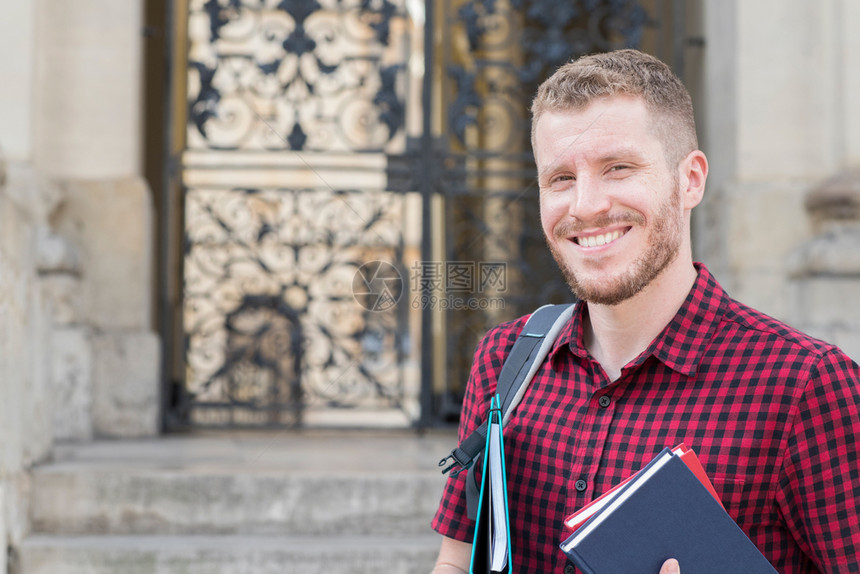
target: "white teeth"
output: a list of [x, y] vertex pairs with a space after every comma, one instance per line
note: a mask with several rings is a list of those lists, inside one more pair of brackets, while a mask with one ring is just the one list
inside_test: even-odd
[[621, 230], [617, 230], [612, 232], [596, 236], [582, 237], [577, 238], [577, 242], [580, 246], [591, 247], [601, 246], [611, 242], [619, 238], [622, 234]]

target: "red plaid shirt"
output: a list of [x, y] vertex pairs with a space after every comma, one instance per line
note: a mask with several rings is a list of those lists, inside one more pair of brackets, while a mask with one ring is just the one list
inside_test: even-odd
[[[515, 572], [563, 572], [567, 561], [557, 545], [566, 537], [562, 519], [636, 471], [664, 448], [684, 442], [697, 453], [729, 513], [780, 573], [860, 572], [860, 368], [836, 347], [811, 338], [729, 298], [703, 265], [698, 265], [699, 278], [675, 318], [641, 355], [626, 366], [618, 380], [611, 382], [583, 345], [582, 304], [577, 309], [504, 430]], [[526, 320], [522, 318], [492, 329], [478, 346], [463, 406], [460, 433], [461, 441], [483, 418], [504, 360]], [[464, 487], [467, 472], [448, 480], [433, 528], [444, 535], [470, 543], [474, 524], [466, 517]]]

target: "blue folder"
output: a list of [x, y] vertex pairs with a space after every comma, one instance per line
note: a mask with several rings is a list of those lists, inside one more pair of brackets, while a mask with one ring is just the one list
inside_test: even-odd
[[495, 395], [491, 401], [487, 422], [488, 428], [482, 466], [479, 502], [470, 563], [470, 574], [510, 573], [511, 569], [512, 556], [504, 453], [502, 416], [499, 395]]

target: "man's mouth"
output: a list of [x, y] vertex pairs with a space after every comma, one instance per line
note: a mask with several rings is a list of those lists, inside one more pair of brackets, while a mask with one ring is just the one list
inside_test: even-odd
[[601, 234], [585, 236], [577, 236], [573, 238], [573, 241], [581, 247], [594, 247], [601, 246], [616, 240], [625, 234], [629, 228], [626, 228], [622, 230], [620, 229]]

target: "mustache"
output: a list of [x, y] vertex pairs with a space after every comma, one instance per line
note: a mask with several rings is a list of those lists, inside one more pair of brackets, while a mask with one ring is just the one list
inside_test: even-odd
[[565, 219], [554, 226], [553, 231], [554, 237], [558, 239], [565, 239], [573, 235], [589, 230], [620, 225], [629, 225], [633, 224], [644, 225], [645, 221], [643, 216], [639, 213], [631, 211], [626, 211], [621, 213], [603, 215], [592, 220], [588, 221], [577, 219]]

